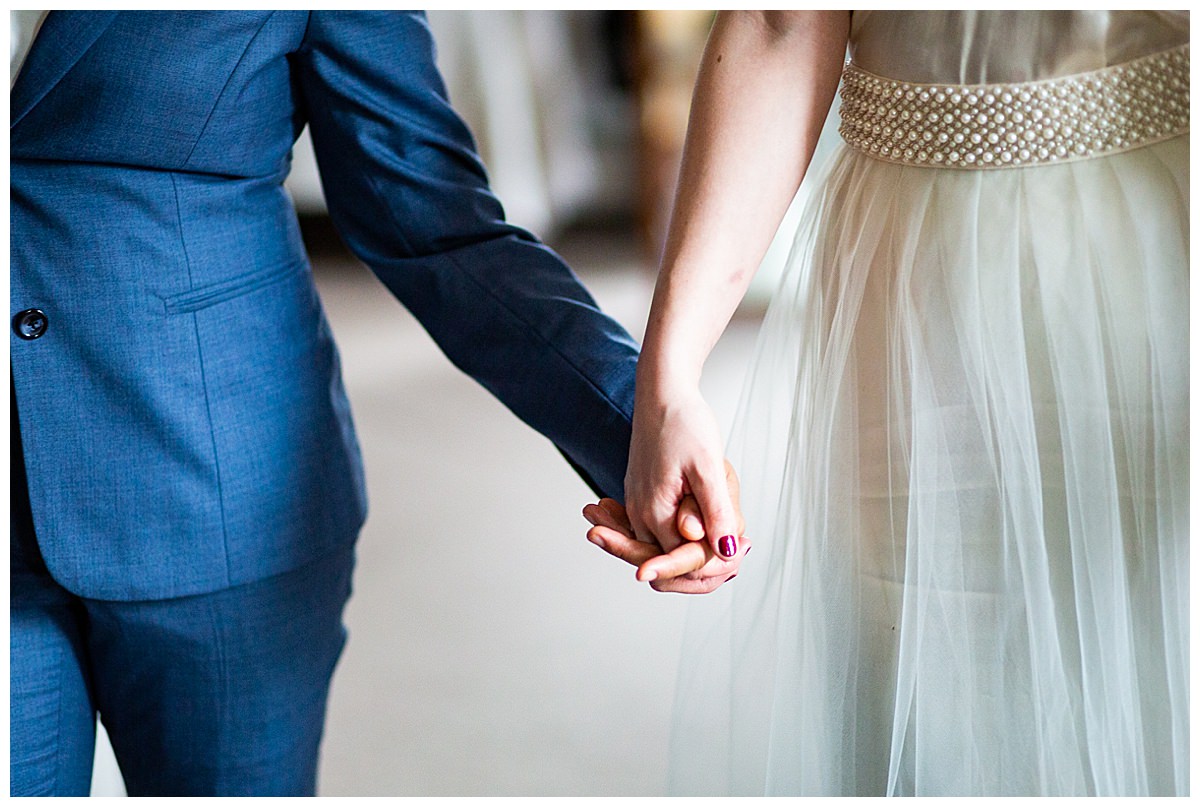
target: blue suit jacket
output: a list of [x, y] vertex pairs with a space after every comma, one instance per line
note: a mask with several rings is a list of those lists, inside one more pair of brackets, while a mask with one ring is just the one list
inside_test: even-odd
[[35, 527], [48, 568], [62, 585], [84, 596], [123, 600], [180, 596], [223, 588], [294, 568], [353, 540], [366, 513], [361, 464], [331, 334], [316, 293], [290, 200], [283, 187], [293, 143], [306, 122], [310, 127], [330, 212], [344, 240], [419, 319], [453, 362], [551, 440], [600, 492], [620, 497], [627, 454], [637, 345], [605, 315], [558, 257], [527, 233], [506, 223], [464, 125], [448, 105], [425, 20], [419, 13], [278, 12], [51, 12], [11, 93], [11, 311], [44, 310], [48, 327], [36, 340], [11, 335], [11, 361]]

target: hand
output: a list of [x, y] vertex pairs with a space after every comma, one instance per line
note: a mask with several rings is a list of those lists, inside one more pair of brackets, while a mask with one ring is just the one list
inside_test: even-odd
[[[669, 552], [664, 552], [661, 546], [637, 540], [634, 536], [625, 508], [613, 499], [603, 499], [597, 504], [588, 504], [582, 513], [593, 526], [588, 532], [588, 539], [616, 557], [638, 567], [637, 579], [648, 583], [657, 591], [683, 593], [709, 593], [736, 576], [741, 561], [751, 547], [751, 542], [743, 537], [735, 557], [727, 559], [715, 555], [705, 538], [698, 503], [692, 496], [685, 496], [676, 515], [676, 528], [686, 540]], [[745, 530], [738, 504], [739, 483], [732, 466], [725, 462], [726, 476], [731, 498], [737, 514], [739, 535]]]
[[625, 486], [628, 518], [635, 537], [644, 542], [655, 542], [668, 551], [674, 550], [686, 537], [679, 528], [679, 511], [687, 496], [694, 499], [706, 538], [714, 553], [727, 558], [736, 555], [741, 516], [730, 495], [728, 463], [723, 470], [720, 430], [716, 418], [698, 390], [677, 386], [664, 393], [652, 384], [643, 384], [640, 376], [638, 391], [644, 396], [635, 407], [631, 448]]

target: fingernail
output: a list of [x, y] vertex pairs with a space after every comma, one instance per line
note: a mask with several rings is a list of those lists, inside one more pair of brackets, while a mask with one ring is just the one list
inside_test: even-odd
[[606, 545], [603, 539], [597, 536], [588, 535], [588, 540], [597, 546], [605, 549]]
[[718, 550], [721, 555], [727, 558], [733, 557], [737, 552], [737, 542], [735, 537], [730, 534], [719, 539], [718, 544]]
[[736, 573], [726, 578], [725, 582], [727, 583], [738, 576], [737, 573]]
[[652, 582], [658, 578], [657, 572], [651, 570], [644, 573], [644, 574], [641, 578], [641, 582]]
[[700, 534], [703, 530], [703, 525], [697, 517], [689, 515], [683, 519], [683, 525], [687, 531], [693, 534]]

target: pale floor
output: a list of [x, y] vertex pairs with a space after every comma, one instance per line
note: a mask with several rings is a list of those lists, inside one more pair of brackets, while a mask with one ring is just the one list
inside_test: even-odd
[[[587, 543], [580, 508], [593, 497], [552, 447], [447, 361], [412, 317], [361, 267], [326, 260], [316, 266], [318, 282], [342, 353], [344, 373], [367, 469], [371, 513], [360, 539], [355, 589], [344, 618], [351, 636], [334, 678], [320, 771], [321, 795], [597, 796], [660, 795], [665, 792], [666, 752], [680, 634], [689, 598], [656, 593], [634, 580], [632, 569]], [[653, 279], [637, 258], [632, 238], [585, 237], [570, 238], [557, 245], [606, 310], [640, 338]], [[739, 316], [715, 350], [704, 373], [705, 392], [727, 429], [759, 320]], [[110, 750], [100, 749], [95, 794], [122, 793]]]

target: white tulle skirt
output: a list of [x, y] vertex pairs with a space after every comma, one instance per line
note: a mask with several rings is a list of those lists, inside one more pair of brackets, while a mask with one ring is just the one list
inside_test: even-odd
[[1116, 155], [1028, 169], [958, 171], [903, 167], [843, 149], [829, 162], [803, 217], [785, 275], [764, 323], [731, 441], [730, 454], [742, 477], [747, 533], [756, 543], [738, 578], [690, 612], [677, 697], [670, 770], [673, 791], [704, 794], [1156, 794], [1189, 792], [1188, 338], [1189, 162], [1187, 136]]

